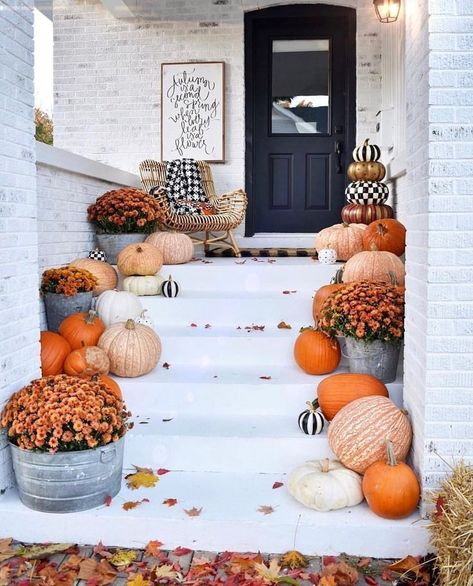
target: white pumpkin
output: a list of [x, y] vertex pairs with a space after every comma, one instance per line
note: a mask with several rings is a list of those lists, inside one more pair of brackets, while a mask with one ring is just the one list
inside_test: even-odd
[[138, 324], [149, 326], [149, 327], [154, 328], [154, 323], [152, 319], [148, 316], [146, 315], [148, 311], [147, 309], [144, 309], [141, 313], [139, 317], [135, 319], [135, 323]]
[[362, 482], [362, 476], [346, 468], [338, 460], [311, 460], [295, 469], [288, 477], [288, 490], [293, 497], [305, 506], [323, 512], [357, 505], [363, 501]]
[[123, 282], [123, 289], [138, 296], [157, 295], [161, 293], [161, 287], [164, 280], [160, 275], [154, 275], [152, 276], [130, 276], [125, 278]]
[[122, 291], [110, 290], [102, 293], [97, 299], [95, 309], [98, 315], [102, 320], [107, 328], [111, 325], [118, 322], [125, 322], [129, 319], [135, 319], [140, 315], [143, 309], [141, 302], [136, 295], [127, 291]]

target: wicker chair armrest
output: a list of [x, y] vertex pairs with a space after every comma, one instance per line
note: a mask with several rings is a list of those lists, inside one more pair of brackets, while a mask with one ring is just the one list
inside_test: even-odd
[[243, 190], [239, 189], [234, 191], [225, 193], [219, 196], [212, 201], [218, 213], [232, 212], [237, 214], [244, 213], [247, 206], [247, 195]]

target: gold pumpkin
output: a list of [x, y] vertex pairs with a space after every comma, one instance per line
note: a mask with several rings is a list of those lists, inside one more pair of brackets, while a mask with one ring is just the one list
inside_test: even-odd
[[341, 261], [345, 261], [363, 250], [363, 232], [367, 226], [363, 224], [347, 224], [344, 223], [331, 226], [320, 231], [316, 237], [315, 246], [317, 251], [328, 248], [336, 250], [337, 260]]
[[128, 245], [119, 253], [117, 259], [117, 265], [119, 270], [124, 276], [139, 275], [154, 275], [161, 269], [163, 262], [163, 257], [161, 251], [150, 243], [145, 242]]
[[146, 237], [146, 242], [147, 242], [155, 246], [163, 253], [163, 264], [166, 265], [181, 264], [189, 262], [192, 259], [194, 251], [194, 247], [191, 238], [185, 234], [176, 232], [155, 232]]
[[111, 290], [116, 287], [118, 278], [115, 270], [112, 265], [102, 261], [86, 258], [78, 258], [71, 262], [69, 266], [80, 269], [83, 269], [87, 270], [97, 278], [97, 284], [93, 291], [94, 296], [97, 296], [107, 290]]
[[106, 352], [110, 360], [110, 372], [121, 377], [138, 377], [151, 371], [158, 363], [161, 353], [161, 343], [159, 338], [151, 327], [136, 323], [133, 319], [129, 319], [125, 322], [117, 323], [109, 327], [102, 335], [97, 345]]
[[368, 181], [380, 181], [385, 178], [386, 170], [382, 163], [375, 161], [355, 161], [350, 164], [347, 171], [349, 178], [353, 181], [363, 180]]
[[351, 402], [340, 410], [335, 416], [328, 429], [328, 440], [330, 447], [342, 464], [353, 471], [363, 474], [371, 464], [385, 458], [386, 439], [390, 440], [397, 460], [403, 461], [408, 454], [412, 439], [412, 429], [408, 418], [404, 412], [400, 409], [388, 398], [381, 396], [368, 396]]
[[345, 265], [343, 273], [343, 282], [359, 281], [363, 280], [383, 282], [390, 284], [394, 283], [399, 286], [404, 286], [405, 280], [405, 270], [404, 265], [400, 259], [394, 254], [390, 252], [372, 250], [360, 252], [350, 258]]

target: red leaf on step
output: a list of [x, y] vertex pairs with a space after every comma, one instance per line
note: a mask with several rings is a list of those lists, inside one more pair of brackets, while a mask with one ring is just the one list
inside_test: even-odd
[[264, 376], [260, 376], [259, 378], [263, 380], [271, 380], [272, 377], [268, 375]]
[[268, 515], [273, 513], [276, 510], [271, 506], [265, 505], [261, 505], [257, 510], [259, 512], [263, 513], [264, 515]]
[[109, 495], [108, 494], [105, 498], [105, 506], [109, 507], [111, 505], [112, 501], [112, 497]]
[[193, 552], [192, 551], [191, 549], [179, 546], [179, 547], [172, 551], [171, 553], [174, 555], [179, 557], [187, 555]]
[[381, 575], [381, 579], [385, 581], [391, 582], [395, 580], [394, 579], [393, 576], [389, 570], [385, 569], [384, 569]]
[[211, 328], [212, 327], [211, 324], [205, 324], [204, 328], [207, 329]]
[[274, 482], [274, 483], [272, 487], [272, 489], [277, 489], [285, 485], [284, 484], [284, 483], [278, 481]]
[[371, 576], [365, 576], [364, 578], [366, 583], [370, 586], [379, 586], [379, 584], [376, 579], [375, 579]]
[[162, 366], [164, 367], [162, 368], [168, 369], [170, 368], [170, 364], [168, 362], [164, 362]]
[[282, 293], [286, 295], [293, 294], [297, 292], [297, 290], [284, 290]]
[[436, 501], [436, 516], [439, 517], [443, 515], [444, 513], [445, 499], [443, 498], [445, 497], [439, 496]]
[[190, 517], [195, 517], [200, 516], [201, 513], [203, 509], [202, 508], [202, 507], [199, 509], [194, 506], [190, 509], [184, 509], [185, 514]]
[[194, 323], [191, 323], [190, 326], [191, 327], [195, 328], [199, 326], [198, 325]]
[[178, 502], [177, 499], [173, 498], [170, 498], [166, 499], [161, 503], [166, 505], [169, 507], [175, 506], [177, 503]]
[[157, 471], [158, 476], [161, 476], [166, 474], [170, 472], [171, 471], [165, 468], [159, 468]]
[[323, 565], [326, 566], [330, 564], [335, 563], [337, 562], [337, 558], [333, 556], [323, 556]]

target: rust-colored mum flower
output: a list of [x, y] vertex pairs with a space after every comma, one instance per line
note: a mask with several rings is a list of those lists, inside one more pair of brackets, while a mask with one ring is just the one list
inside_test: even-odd
[[401, 288], [383, 283], [367, 281], [360, 281], [346, 284], [328, 297], [321, 309], [320, 329], [332, 336], [340, 335], [362, 339], [366, 341], [381, 340], [393, 342], [398, 342], [402, 339], [404, 332], [404, 292]]
[[[63, 375], [58, 375], [37, 379], [13, 395], [8, 402], [0, 417], [0, 427], [7, 427], [9, 441], [23, 449], [33, 449], [44, 452], [69, 451], [83, 450], [105, 445], [122, 437], [127, 432], [129, 415], [122, 400], [117, 398], [104, 383]], [[68, 408], [63, 408], [66, 403]]]
[[78, 293], [92, 291], [97, 284], [97, 278], [88, 271], [84, 269], [80, 269], [72, 267], [62, 267], [58, 268], [49, 269], [43, 272], [40, 291], [44, 294], [49, 293], [63, 294], [67, 296], [72, 296]]

